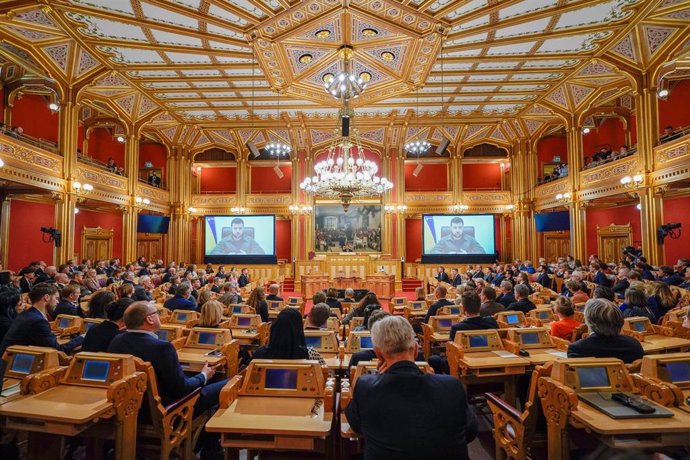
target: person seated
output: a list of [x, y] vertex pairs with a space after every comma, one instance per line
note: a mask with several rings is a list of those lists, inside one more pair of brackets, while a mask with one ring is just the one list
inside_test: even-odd
[[174, 297], [169, 299], [164, 303], [164, 307], [171, 311], [178, 310], [196, 310], [197, 306], [195, 302], [190, 299], [191, 295], [191, 286], [187, 282], [179, 284], [176, 289]]
[[515, 297], [517, 300], [509, 305], [505, 310], [520, 311], [526, 314], [530, 311], [536, 308], [536, 306], [533, 302], [529, 300], [529, 291], [527, 287], [523, 284], [517, 284], [514, 289]]
[[676, 306], [678, 302], [668, 284], [661, 282], [653, 282], [651, 288], [652, 295], [646, 300], [651, 310], [655, 312], [657, 318], [662, 318], [670, 310]]
[[253, 308], [256, 314], [259, 314], [262, 322], [269, 322], [268, 306], [264, 292], [264, 288], [261, 286], [257, 286], [251, 293], [249, 298], [247, 301], [247, 305]]
[[530, 282], [528, 273], [524, 272], [519, 272], [517, 275], [516, 283], [519, 284], [523, 285], [527, 288], [530, 295], [534, 293], [534, 288], [532, 287]]
[[453, 301], [446, 299], [447, 291], [446, 286], [440, 285], [435, 288], [434, 294], [437, 300], [430, 306], [424, 319], [423, 323], [428, 323], [431, 316], [435, 316], [440, 308], [445, 306], [454, 305]]
[[601, 264], [597, 262], [593, 262], [591, 265], [591, 269], [594, 273], [594, 283], [603, 286], [607, 287], [611, 287], [611, 284]]
[[139, 284], [134, 286], [134, 292], [131, 298], [136, 301], [152, 301], [153, 299], [151, 294], [153, 289], [155, 288], [153, 281], [149, 275], [139, 277]]
[[582, 324], [574, 318], [575, 312], [571, 299], [562, 296], [558, 296], [553, 306], [554, 315], [559, 319], [551, 323], [550, 328], [550, 335], [570, 341], [574, 330]]
[[35, 269], [28, 267], [23, 269], [18, 273], [21, 277], [19, 281], [19, 287], [22, 294], [30, 292], [35, 283]]
[[364, 331], [368, 330], [368, 322], [371, 316], [377, 312], [382, 310], [381, 305], [377, 304], [371, 304], [364, 307], [364, 311], [362, 324], [356, 327], [353, 331]]
[[94, 293], [100, 289], [100, 284], [97, 278], [97, 271], [94, 269], [87, 269], [86, 276], [83, 281], [83, 285], [90, 293]]
[[425, 299], [425, 291], [424, 287], [416, 287], [414, 293], [415, 291], [415, 301], [424, 301]]
[[254, 351], [251, 359], [303, 359], [316, 360], [325, 365], [325, 360], [321, 357], [319, 353], [311, 347], [306, 346], [303, 323], [299, 310], [292, 308], [286, 308], [279, 313], [277, 319], [272, 323], [271, 330], [268, 344], [261, 347]]
[[82, 344], [83, 337], [79, 336], [62, 345], [58, 344], [56, 337], [51, 330], [48, 319], [48, 310], [52, 310], [57, 306], [59, 297], [58, 290], [52, 283], [40, 283], [32, 287], [29, 293], [29, 299], [32, 305], [17, 316], [13, 321], [0, 346], [0, 357], [4, 354], [7, 347], [14, 345], [27, 345], [54, 348], [69, 354], [77, 347]]
[[375, 293], [369, 292], [362, 298], [358, 304], [355, 304], [348, 314], [342, 319], [341, 324], [346, 325], [350, 322], [353, 317], [363, 317], [365, 309], [368, 305], [381, 305]]
[[19, 291], [15, 290], [7, 290], [0, 293], [0, 344], [10, 328], [12, 323], [17, 316], [22, 305], [22, 300]]
[[436, 273], [435, 279], [440, 282], [444, 282], [448, 283], [449, 281], [449, 277], [447, 273], [446, 274], [445, 269], [443, 266], [439, 266], [437, 270], [437, 275]]
[[226, 306], [233, 304], [237, 304], [242, 303], [242, 299], [238, 292], [239, 285], [234, 281], [227, 281], [222, 286], [222, 294], [218, 300]]
[[660, 266], [657, 272], [657, 280], [672, 286], [678, 286], [684, 282], [683, 278], [674, 271], [672, 267], [668, 266]]
[[18, 139], [22, 136], [24, 131], [22, 126], [18, 126], [13, 126], [10, 131], [6, 131], [6, 134], [11, 137]]
[[672, 126], [668, 125], [670, 126], [666, 126], [664, 130], [664, 134], [659, 139], [660, 143], [665, 143], [676, 139], [680, 137], [681, 137], [681, 133], [677, 133]]
[[644, 352], [639, 341], [632, 337], [620, 334], [624, 321], [624, 317], [619, 307], [614, 302], [600, 298], [594, 298], [587, 302], [584, 314], [585, 320], [590, 332], [589, 336], [569, 345], [567, 351], [568, 358], [588, 357], [599, 358], [615, 358], [620, 359], [626, 363], [630, 363], [643, 357]]
[[[466, 392], [461, 382], [454, 377], [423, 373], [414, 362], [418, 354], [418, 347], [412, 327], [406, 319], [398, 316], [388, 316], [372, 324], [372, 335], [374, 352], [378, 359], [378, 373], [360, 376], [354, 388], [352, 399], [345, 411], [349, 423], [354, 432], [364, 434], [365, 444], [364, 459], [393, 458], [397, 459], [440, 458], [468, 459], [467, 443], [473, 440], [477, 432], [477, 424], [473, 409], [469, 407]], [[395, 429], [391, 429], [390, 420], [396, 420]]]
[[614, 282], [612, 288], [617, 297], [622, 298], [625, 292], [630, 285], [629, 279], [628, 278], [630, 271], [628, 268], [620, 268], [617, 274]]
[[581, 287], [579, 283], [572, 279], [570, 279], [565, 282], [568, 292], [572, 295], [564, 297], [569, 297], [571, 302], [574, 304], [585, 302], [589, 300], [589, 296], [581, 290]]
[[326, 329], [327, 327], [328, 320], [331, 315], [330, 308], [328, 304], [322, 302], [314, 305], [310, 310], [307, 316], [307, 320], [304, 329], [307, 330], [317, 330]]
[[216, 300], [207, 300], [201, 308], [199, 321], [195, 327], [218, 328], [223, 319], [223, 304]]
[[274, 284], [269, 285], [268, 289], [269, 293], [266, 297], [267, 302], [268, 301], [283, 301], [284, 299], [278, 295], [280, 290], [280, 286], [279, 285], [274, 283]]
[[126, 310], [134, 301], [130, 298], [121, 298], [115, 302], [111, 302], [106, 308], [107, 320], [94, 326], [86, 333], [82, 346], [82, 351], [91, 352], [106, 352], [112, 340], [118, 335], [124, 331], [125, 327], [123, 317]]
[[501, 294], [497, 297], [496, 301], [502, 305], [506, 308], [511, 304], [515, 302], [516, 300], [513, 290], [513, 285], [511, 281], [507, 280], [501, 282], [500, 287]]
[[656, 323], [658, 313], [653, 311], [648, 305], [647, 300], [643, 287], [632, 286], [625, 292], [624, 303], [619, 307], [623, 314], [624, 318], [635, 317], [647, 317], [653, 325]]
[[496, 302], [496, 292], [494, 288], [490, 287], [486, 287], [481, 290], [480, 296], [481, 304], [480, 312], [480, 316], [484, 317], [487, 316], [492, 316], [501, 311], [505, 311], [505, 307], [500, 303]]
[[452, 286], [457, 288], [461, 283], [462, 285], [462, 278], [457, 268], [453, 268], [452, 270], [451, 268], [451, 274], [449, 280], [449, 282]]
[[346, 288], [344, 292], [344, 299], [340, 301], [342, 306], [343, 303], [347, 303], [350, 304], [355, 303], [355, 301], [354, 297], [355, 293], [353, 288]]
[[330, 287], [327, 291], [327, 295], [325, 303], [331, 308], [336, 308], [340, 311], [341, 315], [343, 310], [341, 303], [337, 297], [338, 291], [335, 287]]
[[84, 316], [78, 302], [81, 292], [81, 291], [78, 285], [70, 283], [60, 291], [60, 295], [61, 299], [57, 306], [52, 313], [52, 318], [57, 318], [58, 315], [63, 314], [75, 316]]
[[549, 275], [549, 271], [547, 265], [540, 265], [538, 269], [537, 268], [538, 276], [536, 282], [545, 288], [549, 288], [553, 285], [553, 281]]
[[[357, 366], [358, 363], [364, 361], [371, 361], [376, 360], [376, 355], [373, 349], [366, 349], [352, 354], [350, 359], [349, 366], [350, 369]], [[376, 322], [392, 314], [380, 309], [373, 312], [370, 316], [367, 323], [367, 330], [370, 330]], [[417, 361], [425, 361], [425, 359], [422, 351], [420, 350], [417, 357]]]
[[[195, 417], [204, 412], [215, 408], [218, 404], [220, 392], [228, 380], [222, 380], [214, 383], [210, 383], [216, 371], [214, 366], [209, 366], [207, 362], [198, 374], [188, 377], [184, 373], [179, 361], [177, 352], [172, 343], [159, 339], [156, 333], [161, 327], [158, 309], [147, 302], [140, 301], [132, 303], [125, 311], [124, 316], [126, 332], [117, 335], [111, 342], [108, 348], [108, 353], [130, 354], [150, 363], [156, 375], [159, 393], [162, 404], [166, 406], [201, 387], [200, 395], [195, 404], [193, 413]], [[206, 451], [218, 452], [218, 439], [208, 436], [203, 444], [202, 459]]]

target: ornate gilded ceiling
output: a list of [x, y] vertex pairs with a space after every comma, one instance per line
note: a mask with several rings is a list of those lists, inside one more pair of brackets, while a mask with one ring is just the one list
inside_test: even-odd
[[[534, 133], [559, 114], [564, 115], [588, 106], [608, 91], [624, 92], [630, 83], [629, 76], [689, 46], [690, 0], [147, 0], [46, 0], [42, 1], [13, 1], [0, 19], [0, 54], [36, 73], [50, 76], [62, 85], [84, 86], [81, 96], [90, 107], [133, 123], [145, 123], [162, 141], [237, 146], [252, 138], [259, 144], [273, 140], [289, 141], [299, 147], [315, 146], [330, 139], [339, 103], [323, 90], [324, 79], [342, 69], [338, 48], [349, 44], [354, 50], [352, 69], [369, 83], [365, 92], [351, 103], [360, 121], [362, 137], [375, 144], [398, 145], [420, 131], [433, 141], [445, 136], [460, 144], [485, 139], [504, 145], [514, 138]], [[415, 113], [421, 115], [418, 129]]]

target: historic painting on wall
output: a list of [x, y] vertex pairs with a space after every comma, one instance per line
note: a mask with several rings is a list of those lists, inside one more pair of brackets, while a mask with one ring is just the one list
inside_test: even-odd
[[341, 205], [316, 205], [315, 210], [315, 252], [381, 252], [381, 205], [351, 205], [346, 213]]

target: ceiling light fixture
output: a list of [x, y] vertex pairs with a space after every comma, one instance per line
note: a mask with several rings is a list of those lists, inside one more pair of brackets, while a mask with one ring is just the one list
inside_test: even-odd
[[355, 76], [351, 71], [351, 60], [355, 50], [349, 45], [344, 45], [339, 49], [338, 53], [343, 62], [343, 71], [339, 72], [335, 75], [328, 73], [323, 76], [325, 90], [332, 96], [338, 99], [348, 101], [359, 96], [363, 92], [367, 85], [362, 76]]
[[419, 162], [419, 156], [425, 153], [431, 146], [430, 142], [418, 138], [420, 134], [421, 130], [419, 123], [419, 87], [417, 87], [416, 92], [416, 119], [417, 131], [415, 134], [416, 139], [405, 144], [405, 150], [410, 154], [416, 155]]
[[56, 103], [55, 102], [51, 102], [48, 107], [51, 111], [55, 112], [59, 110], [59, 105]]
[[[273, 157], [277, 157], [279, 161], [281, 157], [284, 156], [289, 158], [291, 152], [291, 148], [289, 145], [276, 141], [275, 142], [271, 142], [265, 146], [266, 151]], [[280, 112], [280, 87], [276, 91], [278, 96], [277, 101], [277, 114], [276, 118], [279, 123], [281, 117]]]

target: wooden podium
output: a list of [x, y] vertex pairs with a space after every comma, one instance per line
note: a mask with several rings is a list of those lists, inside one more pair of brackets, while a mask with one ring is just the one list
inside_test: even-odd
[[389, 299], [395, 296], [395, 275], [381, 274], [375, 274], [371, 275], [368, 275], [366, 279], [366, 289], [376, 294], [379, 299]]
[[362, 280], [359, 276], [347, 277], [340, 277], [336, 276], [334, 279], [334, 287], [337, 289], [346, 289], [348, 288], [357, 289], [361, 288], [361, 284]]
[[310, 299], [315, 292], [322, 291], [326, 291], [330, 287], [330, 283], [329, 276], [321, 274], [315, 275], [301, 275], [301, 289], [302, 297], [306, 299]]

